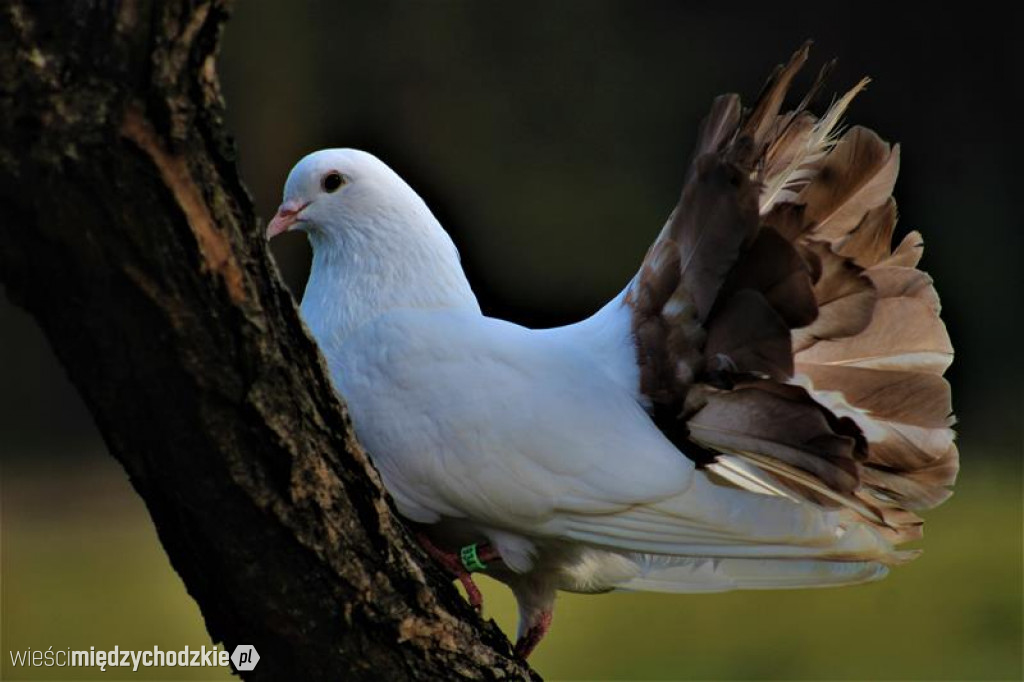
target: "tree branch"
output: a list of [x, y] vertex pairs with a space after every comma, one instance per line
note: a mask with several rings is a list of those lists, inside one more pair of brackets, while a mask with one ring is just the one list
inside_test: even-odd
[[112, 454], [122, 463], [146, 504], [172, 563], [199, 604], [212, 638], [227, 645], [254, 644], [262, 657], [247, 679], [525, 679], [534, 673], [511, 656], [508, 642], [493, 623], [483, 623], [433, 567], [397, 522], [376, 474], [356, 440], [316, 350], [270, 260], [249, 199], [237, 173], [233, 145], [224, 127], [214, 59], [227, 10], [224, 2], [90, 2], [48, 3], [10, 0], [2, 10], [0, 40], [15, 53], [0, 64], [0, 201], [4, 216], [0, 242], [0, 275], [11, 297], [35, 316], [94, 416]]

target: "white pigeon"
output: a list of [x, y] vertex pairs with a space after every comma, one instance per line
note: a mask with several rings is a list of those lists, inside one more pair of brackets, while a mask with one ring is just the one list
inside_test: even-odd
[[375, 156], [347, 148], [310, 153], [290, 171], [281, 208], [266, 230], [269, 238], [288, 229], [303, 229], [313, 245], [313, 264], [300, 309], [328, 362], [334, 384], [349, 406], [356, 433], [378, 468], [399, 512], [419, 529], [426, 548], [465, 583], [475, 606], [480, 602], [468, 572], [483, 569], [512, 588], [520, 607], [517, 653], [527, 656], [549, 627], [556, 591], [601, 592], [616, 589], [689, 592], [844, 585], [874, 580], [915, 553], [893, 549], [895, 544], [920, 537], [920, 519], [912, 512], [943, 502], [957, 470], [948, 384], [940, 377], [953, 357], [930, 278], [915, 267], [921, 251], [917, 232], [891, 251], [898, 151], [861, 127], [836, 138], [839, 117], [863, 83], [834, 104], [819, 121], [803, 108], [779, 114], [788, 85], [806, 58], [806, 48], [774, 75], [753, 110], [744, 113], [736, 96], [719, 97], [703, 126], [679, 203], [634, 278], [621, 294], [590, 318], [568, 327], [536, 331], [483, 315], [461, 267], [455, 245], [416, 192]]

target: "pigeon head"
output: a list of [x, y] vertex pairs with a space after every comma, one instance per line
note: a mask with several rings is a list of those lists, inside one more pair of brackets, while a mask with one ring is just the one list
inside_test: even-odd
[[265, 231], [268, 239], [291, 229], [306, 232], [314, 252], [312, 266], [302, 305], [305, 317], [314, 329], [324, 324], [345, 332], [380, 313], [396, 308], [479, 308], [462, 270], [455, 245], [416, 192], [399, 175], [372, 154], [354, 149], [325, 149], [309, 154], [298, 162], [287, 177], [282, 204]]
[[284, 199], [276, 215], [268, 225], [266, 235], [269, 239], [290, 229], [304, 230], [314, 239], [335, 237], [343, 240], [345, 231], [353, 229], [365, 232], [372, 222], [371, 218], [379, 218], [384, 214], [393, 214], [397, 219], [410, 196], [418, 198], [403, 180], [386, 165], [371, 154], [353, 149], [326, 149], [309, 154], [298, 162], [288, 176], [284, 191]]

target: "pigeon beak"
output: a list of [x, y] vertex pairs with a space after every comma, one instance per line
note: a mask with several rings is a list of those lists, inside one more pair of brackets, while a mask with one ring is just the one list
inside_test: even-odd
[[290, 200], [283, 203], [279, 208], [277, 213], [267, 226], [266, 237], [268, 241], [275, 236], [286, 231], [296, 222], [300, 220], [300, 213], [308, 206], [310, 202], [301, 203], [296, 200]]

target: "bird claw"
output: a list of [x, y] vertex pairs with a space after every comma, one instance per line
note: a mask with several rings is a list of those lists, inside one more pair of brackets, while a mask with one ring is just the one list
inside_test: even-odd
[[483, 605], [483, 599], [482, 594], [476, 585], [470, 573], [464, 572], [457, 576], [465, 591], [470, 604], [478, 613], [482, 613]]
[[[471, 572], [466, 568], [461, 558], [461, 552], [448, 552], [439, 548], [423, 533], [418, 533], [417, 538], [424, 550], [456, 579], [460, 582], [466, 593], [468, 602], [479, 614], [483, 610], [483, 598], [480, 590], [473, 580]], [[475, 556], [484, 567], [490, 561], [498, 557], [497, 552], [488, 545], [482, 545]]]
[[551, 625], [553, 613], [550, 609], [540, 613], [538, 618], [517, 641], [514, 647], [514, 653], [523, 660], [527, 659], [546, 634]]

